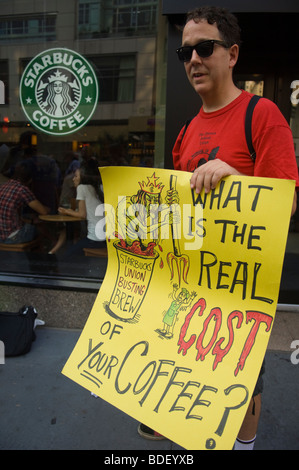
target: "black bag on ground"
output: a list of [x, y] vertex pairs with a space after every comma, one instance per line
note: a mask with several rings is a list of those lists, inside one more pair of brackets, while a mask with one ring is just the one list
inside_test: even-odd
[[37, 313], [34, 307], [30, 306], [24, 306], [17, 313], [7, 312], [0, 312], [0, 339], [4, 344], [6, 357], [23, 355], [30, 351], [32, 343], [35, 339], [34, 323], [37, 316]]

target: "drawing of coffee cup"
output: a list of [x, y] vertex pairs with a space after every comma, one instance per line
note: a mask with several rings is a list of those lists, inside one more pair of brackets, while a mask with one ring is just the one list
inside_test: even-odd
[[139, 311], [150, 284], [154, 268], [155, 262], [160, 255], [153, 250], [153, 256], [133, 252], [116, 242], [114, 245], [117, 254], [118, 270], [117, 276], [109, 304], [105, 307], [108, 314], [117, 319], [126, 322], [137, 323], [140, 317]]

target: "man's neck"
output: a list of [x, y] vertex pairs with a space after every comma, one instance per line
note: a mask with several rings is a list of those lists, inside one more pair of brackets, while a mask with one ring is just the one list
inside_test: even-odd
[[214, 91], [214, 92], [208, 95], [201, 96], [203, 104], [203, 109], [206, 113], [217, 111], [223, 108], [228, 105], [238, 97], [242, 93], [240, 89], [239, 89], [233, 84], [229, 89], [225, 91], [221, 91], [218, 93]]

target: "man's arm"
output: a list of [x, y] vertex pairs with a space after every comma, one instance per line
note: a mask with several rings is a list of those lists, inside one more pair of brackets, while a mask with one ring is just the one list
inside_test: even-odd
[[36, 199], [32, 201], [28, 204], [28, 206], [39, 214], [41, 215], [45, 215], [49, 213], [50, 209], [45, 206], [39, 201]]

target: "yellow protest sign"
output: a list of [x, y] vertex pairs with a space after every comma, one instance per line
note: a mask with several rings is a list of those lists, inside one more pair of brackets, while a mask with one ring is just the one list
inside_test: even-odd
[[190, 190], [190, 173], [157, 169], [116, 167], [101, 169], [104, 188], [107, 229], [108, 263], [106, 275], [86, 325], [63, 370], [65, 375], [118, 408], [189, 450], [204, 449], [231, 449], [243, 420], [257, 380], [274, 321], [294, 190], [293, 181], [247, 177], [226, 177], [208, 195]]

